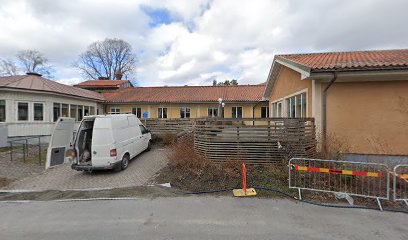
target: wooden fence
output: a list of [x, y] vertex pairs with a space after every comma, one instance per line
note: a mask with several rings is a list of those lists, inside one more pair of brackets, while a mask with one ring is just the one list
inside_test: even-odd
[[214, 119], [196, 120], [194, 128], [194, 142], [196, 150], [210, 159], [217, 162], [221, 162], [233, 160], [242, 160], [251, 163], [271, 163], [280, 161], [294, 157], [314, 157], [316, 149], [315, 127], [313, 118], [299, 118], [293, 119], [276, 118], [254, 119], [248, 118], [246, 119]]
[[145, 125], [151, 132], [151, 133], [156, 135], [168, 132], [175, 133], [175, 134], [186, 131], [192, 131], [195, 121], [194, 119], [166, 119], [150, 118], [148, 119], [142, 119], [142, 121]]

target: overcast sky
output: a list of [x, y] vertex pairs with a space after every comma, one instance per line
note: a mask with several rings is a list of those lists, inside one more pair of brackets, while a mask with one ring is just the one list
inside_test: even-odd
[[55, 69], [55, 80], [69, 84], [83, 81], [80, 73], [71, 65], [91, 42], [108, 38], [120, 38], [130, 43], [138, 55], [139, 61], [136, 80], [140, 86], [175, 85], [210, 85], [213, 80], [238, 79], [240, 84], [265, 83], [274, 54], [332, 51], [408, 48], [408, 0], [402, 0], [297, 0], [167, 0], [63, 0], [0, 0], [0, 58], [11, 58], [18, 50], [27, 49], [38, 50], [46, 55]]

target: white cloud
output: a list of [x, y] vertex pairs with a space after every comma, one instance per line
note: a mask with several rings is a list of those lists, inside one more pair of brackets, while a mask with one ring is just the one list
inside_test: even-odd
[[[325, 0], [306, 1], [296, 0], [172, 0], [165, 1], [157, 0], [78, 0], [66, 1], [44, 0], [33, 1], [23, 0], [3, 0], [0, 6], [0, 58], [9, 58], [18, 50], [31, 48], [39, 50], [49, 57], [51, 63], [56, 69], [55, 77], [58, 81], [73, 84], [82, 80], [79, 72], [71, 66], [73, 61], [91, 42], [109, 37], [118, 37], [130, 42], [137, 52], [141, 53], [137, 72], [138, 82], [142, 85], [188, 85], [211, 84], [213, 80], [238, 79], [240, 83], [259, 83], [265, 81], [274, 55], [278, 53], [393, 48], [406, 48], [408, 36], [405, 25], [408, 19], [405, 10], [408, 6], [408, 2], [403, 0], [380, 1], [380, 0], [345, 1]], [[141, 6], [145, 6], [167, 10], [173, 19], [172, 23], [149, 26], [151, 20]]]

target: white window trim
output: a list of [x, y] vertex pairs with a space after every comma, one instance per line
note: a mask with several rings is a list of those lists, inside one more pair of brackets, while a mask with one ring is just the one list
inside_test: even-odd
[[[181, 110], [184, 109], [185, 109], [184, 113], [184, 117], [183, 118], [180, 113], [180, 117], [181, 118], [182, 118], [186, 119], [191, 118], [191, 107], [180, 107], [180, 112], [181, 113]], [[190, 117], [186, 117], [187, 109], [189, 109]]]
[[262, 109], [264, 108], [268, 109], [266, 111], [266, 118], [268, 118], [270, 114], [270, 109], [272, 109], [268, 106], [261, 106], [261, 119], [262, 117]]
[[[44, 122], [45, 120], [45, 103], [43, 102], [32, 102], [32, 121], [35, 122]], [[35, 112], [34, 105], [36, 104], [42, 104], [42, 112], [43, 120], [35, 120], [34, 118]]]
[[[121, 108], [119, 107], [111, 107], [110, 110], [110, 114], [120, 114], [121, 112]], [[85, 116], [83, 111], [83, 118]], [[115, 111], [117, 110], [119, 110], [119, 112]], [[115, 110], [114, 112], [113, 110], [114, 108]]]
[[[157, 117], [161, 119], [167, 119], [169, 116], [169, 108], [167, 107], [158, 107], [157, 110]], [[162, 115], [163, 117], [163, 111], [164, 113], [163, 109], [166, 109], [166, 118], [162, 117], [161, 118], [159, 114], [159, 109], [162, 109]]]
[[[207, 110], [207, 116], [211, 118], [213, 118], [218, 117], [219, 112], [218, 114], [218, 108], [216, 107], [208, 107]], [[214, 115], [214, 111], [211, 113], [213, 113], [210, 117], [208, 113], [210, 109], [215, 110], [213, 109], [217, 110], [217, 115]]]
[[[30, 112], [31, 106], [30, 101], [16, 101], [15, 116], [16, 122], [30, 122], [30, 118], [32, 114], [30, 114]], [[18, 104], [21, 103], [27, 103], [28, 107], [27, 112], [28, 116], [27, 120], [19, 120], [18, 117]]]
[[4, 101], [5, 113], [5, 114], [4, 118], [5, 116], [4, 121], [5, 122], [1, 121], [0, 122], [3, 123], [7, 122], [7, 100], [5, 99], [0, 99], [0, 101]]
[[274, 101], [270, 102], [270, 107], [272, 107], [272, 104], [275, 103], [282, 101], [282, 109], [281, 116], [284, 117], [288, 117], [287, 114], [286, 103], [286, 99], [287, 99], [300, 94], [305, 93], [306, 97], [305, 96], [306, 102], [306, 112], [305, 116], [307, 119], [308, 115], [309, 102], [308, 99], [308, 88], [306, 88], [299, 91], [283, 97]]
[[140, 109], [140, 116], [141, 114], [140, 118], [143, 118], [143, 114], [142, 109], [141, 107], [132, 107], [131, 110], [132, 115], [133, 113], [133, 109], [136, 109], [136, 113], [135, 116], [137, 116], [137, 109]]
[[[241, 110], [242, 114], [241, 118], [245, 117], [243, 116], [244, 114], [244, 110], [243, 106], [235, 106], [231, 106], [231, 118], [233, 118], [233, 108], [236, 107], [234, 108], [239, 108], [239, 107], [243, 110], [242, 111]], [[237, 118], [235, 119], [240, 119], [238, 118]], [[237, 116], [237, 111], [236, 114]]]

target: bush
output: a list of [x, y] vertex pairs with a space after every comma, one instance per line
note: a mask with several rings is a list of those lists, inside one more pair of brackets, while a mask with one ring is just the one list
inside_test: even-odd
[[163, 144], [164, 145], [171, 145], [175, 143], [176, 143], [177, 139], [177, 134], [172, 132], [166, 132], [156, 135], [154, 135], [153, 140], [154, 142]]
[[[195, 152], [193, 138], [187, 136], [171, 146], [168, 158], [169, 159], [168, 166], [162, 170], [156, 180], [159, 182], [169, 182], [174, 186], [189, 191], [205, 191], [229, 188], [241, 188], [242, 179], [241, 170], [243, 160], [238, 157], [229, 159], [225, 162], [220, 164], [214, 162]], [[288, 172], [286, 164], [260, 165], [247, 165], [247, 179], [248, 187], [255, 186], [261, 186], [272, 187], [280, 189], [287, 187], [287, 180]]]

